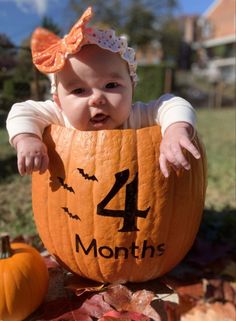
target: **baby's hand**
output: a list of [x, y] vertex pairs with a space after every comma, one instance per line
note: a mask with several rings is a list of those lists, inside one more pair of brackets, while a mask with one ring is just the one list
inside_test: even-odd
[[163, 137], [160, 147], [160, 156], [159, 158], [160, 168], [164, 176], [167, 177], [169, 176], [168, 163], [176, 170], [180, 169], [182, 167], [187, 170], [190, 170], [190, 165], [183, 153], [182, 148], [184, 148], [187, 150], [197, 159], [201, 157], [199, 152], [196, 148], [191, 141], [193, 130], [192, 126], [190, 124], [183, 122], [178, 122], [169, 126], [166, 130]]
[[41, 175], [47, 170], [49, 162], [46, 145], [42, 142], [38, 136], [31, 134], [20, 134], [15, 136], [13, 140], [13, 144], [17, 152], [17, 162], [19, 174], [23, 176], [27, 174], [30, 175], [34, 171], [39, 171]]

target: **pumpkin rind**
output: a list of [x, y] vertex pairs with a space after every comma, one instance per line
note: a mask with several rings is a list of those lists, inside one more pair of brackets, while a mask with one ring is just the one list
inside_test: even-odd
[[41, 256], [35, 249], [28, 245], [23, 243], [11, 243], [12, 255], [11, 257], [0, 260], [0, 320], [7, 321], [22, 321], [35, 310], [42, 302], [47, 290], [48, 284], [48, 272], [45, 264]]
[[34, 173], [32, 183], [34, 216], [39, 233], [48, 251], [58, 259], [69, 270], [84, 277], [103, 282], [135, 282], [153, 279], [162, 275], [174, 267], [186, 254], [190, 248], [198, 231], [205, 199], [206, 181], [206, 166], [203, 146], [196, 137], [195, 142], [199, 149], [202, 157], [198, 160], [186, 153], [191, 165], [191, 171], [180, 170], [177, 174], [172, 172], [168, 179], [164, 178], [159, 167], [159, 147], [161, 140], [161, 134], [159, 126], [150, 127], [137, 130], [110, 130], [83, 132], [54, 125], [45, 130], [44, 140], [48, 148], [50, 163], [49, 171], [42, 175]]

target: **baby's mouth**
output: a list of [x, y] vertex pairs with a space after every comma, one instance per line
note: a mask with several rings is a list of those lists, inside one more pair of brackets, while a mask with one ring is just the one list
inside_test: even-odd
[[97, 114], [89, 120], [94, 124], [100, 123], [104, 123], [108, 118], [109, 116], [102, 113], [98, 113], [100, 114]]

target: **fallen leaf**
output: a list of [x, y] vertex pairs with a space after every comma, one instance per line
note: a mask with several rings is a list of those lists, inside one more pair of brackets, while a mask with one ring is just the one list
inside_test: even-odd
[[87, 279], [81, 277], [76, 275], [71, 274], [69, 275], [68, 275], [65, 281], [65, 288], [69, 289], [70, 290], [75, 294], [78, 296], [79, 296], [85, 293], [95, 293], [100, 292], [106, 288], [106, 284], [102, 283], [101, 283]]
[[180, 316], [179, 305], [175, 303], [166, 301], [158, 300], [154, 300], [151, 304], [155, 311], [157, 311], [159, 316], [160, 316], [161, 321], [178, 321], [180, 320]]
[[90, 298], [85, 300], [83, 304], [81, 306], [79, 310], [79, 312], [85, 314], [87, 313], [89, 316], [97, 318], [101, 318], [105, 313], [112, 310], [111, 306], [106, 302], [104, 300], [102, 295], [100, 294], [95, 294]]
[[35, 313], [24, 321], [60, 321], [64, 320], [69, 321], [92, 321], [96, 318], [100, 318], [107, 312], [112, 310], [111, 306], [104, 301], [102, 295], [96, 294], [91, 297], [85, 300], [81, 300], [80, 297], [75, 296], [71, 298], [66, 297], [62, 298], [49, 302], [44, 303]]
[[231, 302], [235, 304], [236, 304], [236, 293], [234, 288], [229, 281], [227, 281], [220, 279], [209, 279], [211, 280], [204, 279], [205, 295], [204, 294], [205, 299], [209, 302], [221, 301], [222, 302]]
[[160, 315], [155, 311], [151, 305], [151, 303], [155, 296], [155, 294], [150, 291], [144, 290], [140, 290], [133, 293], [126, 286], [118, 284], [120, 285], [112, 285], [108, 286], [107, 290], [103, 294], [104, 300], [108, 303], [116, 310], [120, 312], [126, 311], [129, 312], [134, 312], [141, 313], [146, 316], [156, 321], [160, 321]]
[[176, 290], [180, 297], [186, 296], [190, 297], [194, 300], [198, 300], [202, 298], [203, 298], [204, 294], [204, 290], [202, 281], [197, 283], [193, 284], [187, 284], [180, 286], [177, 287]]
[[227, 303], [225, 304], [217, 302], [212, 304], [208, 303], [200, 303], [197, 305], [191, 310], [186, 314], [181, 317], [180, 321], [235, 321], [236, 317], [236, 315], [235, 306], [231, 303]]
[[124, 312], [110, 311], [106, 313], [105, 313], [102, 319], [98, 320], [101, 321], [150, 321], [150, 319], [144, 315], [136, 312]]

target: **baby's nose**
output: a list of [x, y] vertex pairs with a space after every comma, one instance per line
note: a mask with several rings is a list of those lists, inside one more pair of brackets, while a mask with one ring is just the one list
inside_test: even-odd
[[90, 96], [90, 100], [89, 102], [91, 106], [99, 106], [105, 104], [105, 97], [102, 91], [94, 91], [91, 97]]

